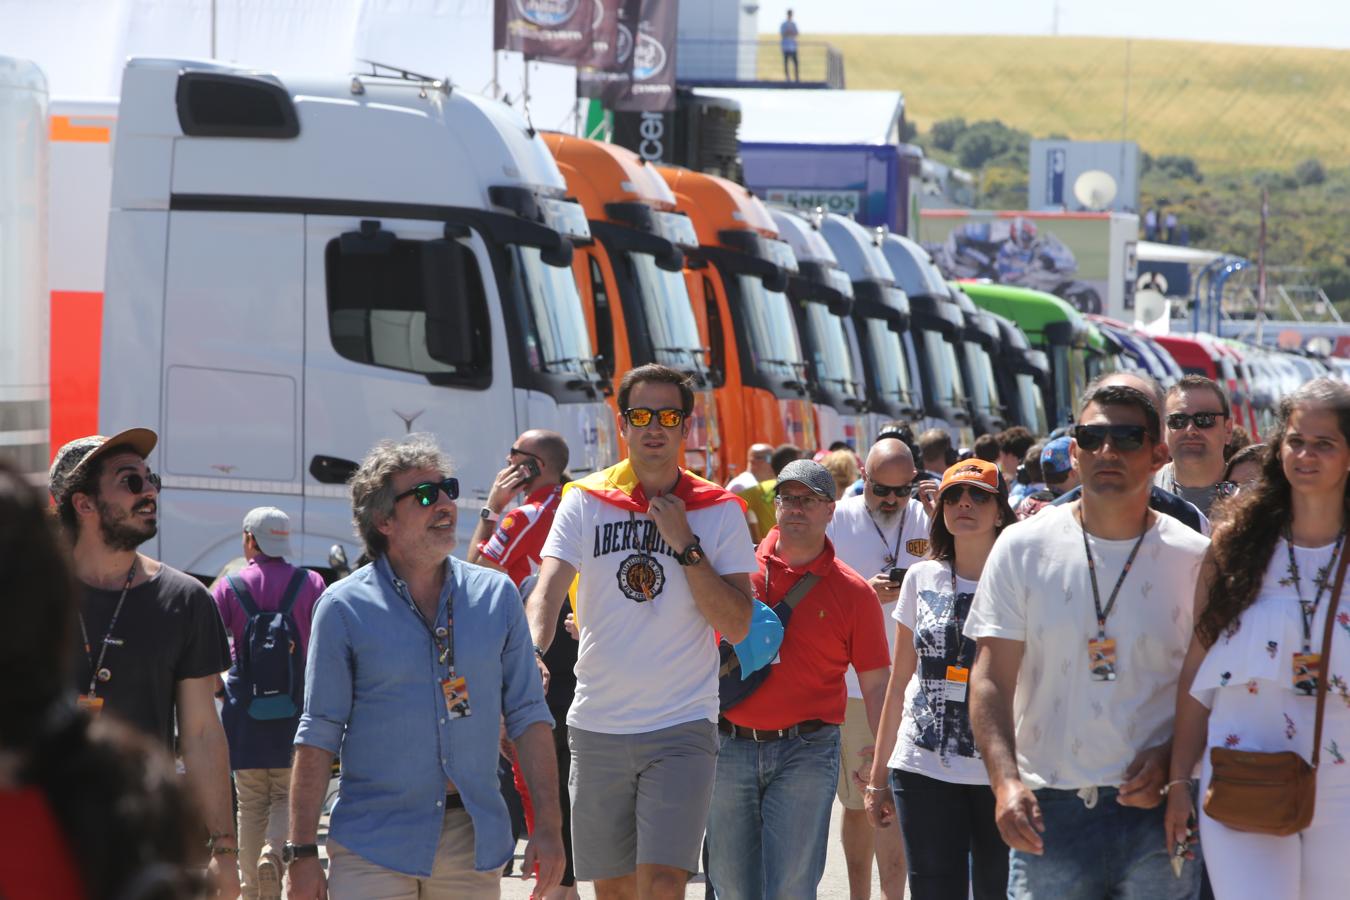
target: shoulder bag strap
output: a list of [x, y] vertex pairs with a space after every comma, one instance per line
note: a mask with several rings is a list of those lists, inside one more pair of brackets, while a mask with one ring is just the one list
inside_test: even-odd
[[290, 615], [301, 589], [306, 582], [308, 573], [306, 569], [297, 567], [288, 584], [277, 611], [283, 615]]
[[1343, 545], [1340, 554], [1335, 581], [1328, 606], [1317, 679], [1317, 700], [1313, 754], [1311, 765], [1314, 770], [1318, 767], [1320, 751], [1324, 710], [1330, 672], [1329, 664], [1332, 640], [1336, 617], [1350, 555]]
[[815, 584], [821, 579], [817, 573], [808, 572], [787, 592], [781, 602], [787, 605], [789, 609], [793, 609], [802, 600]]
[[251, 618], [258, 614], [258, 608], [240, 576], [230, 575], [226, 578], [247, 616]]

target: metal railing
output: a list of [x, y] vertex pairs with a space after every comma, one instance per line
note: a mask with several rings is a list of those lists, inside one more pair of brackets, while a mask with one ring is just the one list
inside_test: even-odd
[[677, 55], [677, 79], [680, 84], [729, 87], [749, 84], [841, 89], [845, 88], [845, 71], [843, 53], [827, 42], [799, 40], [795, 63], [785, 56], [775, 38], [743, 41], [731, 39], [679, 38]]

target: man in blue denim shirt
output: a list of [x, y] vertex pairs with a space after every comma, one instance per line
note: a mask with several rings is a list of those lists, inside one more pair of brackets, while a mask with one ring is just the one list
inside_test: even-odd
[[535, 826], [522, 871], [532, 874], [538, 862], [538, 894], [559, 883], [564, 863], [552, 727], [520, 598], [507, 576], [453, 559], [458, 486], [435, 443], [421, 435], [376, 446], [351, 481], [354, 519], [373, 562], [327, 590], [316, 607], [306, 672], [305, 709], [296, 735], [287, 857], [292, 897], [323, 898], [326, 892], [314, 842], [333, 755], [342, 752], [342, 782], [330, 826], [327, 894], [335, 900], [408, 895], [429, 898], [498, 898], [501, 872], [514, 850], [506, 806], [499, 792], [496, 772], [501, 724], [515, 744], [536, 808]]

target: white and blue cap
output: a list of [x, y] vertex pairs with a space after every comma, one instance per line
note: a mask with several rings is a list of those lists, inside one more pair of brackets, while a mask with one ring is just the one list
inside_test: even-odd
[[762, 602], [755, 602], [753, 606], [752, 617], [748, 634], [744, 639], [733, 646], [738, 660], [742, 680], [746, 679], [751, 673], [770, 663], [778, 654], [784, 635], [784, 625], [777, 613]]

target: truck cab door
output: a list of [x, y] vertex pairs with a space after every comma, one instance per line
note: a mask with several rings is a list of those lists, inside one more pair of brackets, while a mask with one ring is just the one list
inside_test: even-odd
[[443, 222], [388, 218], [377, 221], [341, 216], [305, 217], [306, 314], [304, 420], [305, 558], [325, 557], [332, 543], [342, 544], [353, 562], [364, 548], [353, 535], [348, 477], [377, 441], [429, 433], [450, 459], [460, 484], [457, 554], [463, 556], [489, 488], [517, 434], [516, 408], [499, 295], [485, 244], [476, 232], [447, 239]]

